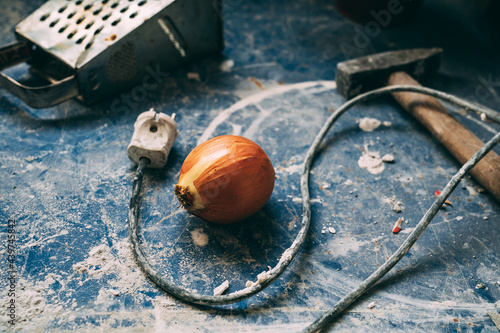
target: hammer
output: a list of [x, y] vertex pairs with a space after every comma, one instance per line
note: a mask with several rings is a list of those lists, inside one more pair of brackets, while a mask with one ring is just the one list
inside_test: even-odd
[[[413, 77], [420, 79], [431, 75], [437, 72], [441, 63], [442, 49], [433, 48], [431, 49], [413, 49], [385, 52], [338, 63], [336, 76], [337, 90], [348, 99], [367, 91], [384, 86], [397, 85], [420, 85]], [[452, 116], [446, 110], [434, 97], [414, 92], [392, 92], [393, 97], [412, 115], [434, 135], [462, 165], [478, 150], [483, 146], [483, 142], [472, 133]], [[500, 203], [500, 156], [491, 150], [471, 171], [472, 176]]]

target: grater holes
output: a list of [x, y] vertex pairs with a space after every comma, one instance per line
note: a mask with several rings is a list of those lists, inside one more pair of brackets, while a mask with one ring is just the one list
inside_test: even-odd
[[119, 2], [116, 2], [112, 4], [111, 7], [112, 8], [114, 9], [115, 8], [119, 5]]
[[88, 35], [85, 35], [81, 37], [76, 41], [77, 44], [81, 44], [85, 39], [87, 36]]
[[50, 15], [50, 13], [46, 13], [48, 14], [44, 14], [44, 15], [40, 17], [40, 21], [45, 21]]
[[59, 8], [58, 12], [61, 13], [62, 13], [66, 10], [67, 6], [63, 6]]
[[123, 8], [120, 10], [120, 13], [124, 13], [130, 8], [128, 6]]
[[95, 22], [96, 21], [92, 21], [88, 23], [85, 27], [85, 29], [88, 29], [86, 30], [90, 29]]
[[67, 23], [65, 26], [64, 24], [64, 26], [60, 28], [58, 32], [61, 33], [62, 33], [67, 29], [68, 25]]
[[87, 43], [85, 47], [85, 50], [87, 50], [93, 45], [93, 41], [92, 41], [88, 43]]
[[74, 3], [77, 5], [79, 5], [83, 3], [83, 1], [81, 0], [79, 0]]
[[138, 12], [135, 12], [131, 14], [130, 17], [131, 19], [136, 17], [138, 14]]
[[88, 10], [93, 6], [92, 2], [91, 4], [87, 4], [84, 8], [84, 10]]
[[102, 8], [99, 8], [93, 12], [93, 15], [97, 15], [102, 12]]
[[94, 35], [97, 35], [98, 34], [103, 30], [104, 26], [101, 26], [95, 30]]
[[54, 27], [59, 21], [59, 18], [56, 19], [49, 24], [50, 27]]
[[76, 13], [76, 11], [71, 12], [70, 14], [68, 14], [67, 18], [70, 19], [74, 17]]
[[84, 21], [86, 17], [85, 15], [84, 15], [80, 17], [76, 22], [77, 25], [81, 23], [83, 22], [81, 21]]
[[137, 71], [137, 63], [135, 59], [135, 48], [133, 43], [127, 42], [120, 47], [113, 55], [111, 55], [106, 64], [106, 73], [108, 78], [110, 82], [121, 82], [125, 81], [130, 80], [136, 75]]
[[112, 22], [111, 24], [112, 26], [116, 26], [121, 20], [119, 17], [118, 19]]
[[103, 5], [108, 3], [110, 1], [108, 0], [102, 0], [102, 2], [101, 2]]
[[76, 28], [75, 30], [72, 31], [67, 35], [67, 39], [72, 39], [77, 32]]
[[113, 14], [109, 13], [105, 15], [102, 17], [102, 20], [105, 21]]
[[144, 6], [142, 5], [146, 4], [147, 1], [145, 0], [141, 1], [138, 3], [138, 6]]

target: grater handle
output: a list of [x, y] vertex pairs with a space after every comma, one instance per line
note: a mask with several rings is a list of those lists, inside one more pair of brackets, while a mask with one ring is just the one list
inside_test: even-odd
[[[78, 84], [74, 75], [68, 77], [62, 80], [43, 86], [32, 87], [24, 85], [0, 71], [0, 85], [4, 87], [9, 92], [20, 98], [29, 106], [35, 108], [47, 108], [58, 104], [71, 98], [78, 96], [79, 92]], [[23, 42], [17, 42], [0, 48], [0, 70], [25, 62], [31, 58], [31, 48]]]

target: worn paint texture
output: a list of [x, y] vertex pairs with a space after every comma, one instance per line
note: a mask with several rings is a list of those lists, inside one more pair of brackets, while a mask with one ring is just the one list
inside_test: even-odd
[[[276, 263], [297, 233], [301, 219], [299, 172], [308, 147], [328, 116], [345, 101], [335, 90], [335, 64], [346, 58], [345, 45], [351, 45], [359, 54], [431, 44], [445, 47], [445, 60], [441, 73], [428, 83], [432, 86], [500, 109], [498, 47], [486, 32], [477, 38], [458, 8], [454, 17], [447, 8], [452, 2], [426, 3], [412, 26], [380, 32], [361, 47], [355, 45], [358, 28], [337, 13], [332, 1], [229, 1], [225, 9], [225, 54], [209, 58], [173, 73], [143, 99], [134, 102], [131, 89], [116, 97], [88, 107], [72, 101], [51, 109], [33, 110], [0, 88], [0, 271], [7, 272], [8, 219], [15, 219], [17, 279], [15, 285], [16, 325], [8, 324], [9, 283], [3, 273], [0, 282], [0, 331], [52, 332], [68, 330], [118, 332], [126, 331], [187, 332], [295, 332], [305, 327], [370, 274], [395, 251], [435, 199], [434, 192], [443, 188], [459, 166], [431, 136], [388, 98], [357, 107], [342, 117], [329, 133], [315, 161], [311, 176], [312, 226], [302, 250], [285, 273], [261, 294], [231, 306], [195, 307], [163, 293], [144, 276], [133, 259], [128, 240], [127, 215], [134, 169], [125, 152], [138, 114], [151, 108], [169, 114], [176, 112], [180, 134], [163, 169], [145, 173], [140, 233], [149, 258], [160, 272], [178, 284], [209, 295], [227, 279], [230, 292], [240, 289]], [[452, 195], [453, 206], [444, 207], [408, 254], [381, 283], [357, 302], [328, 330], [344, 332], [395, 331], [492, 331], [496, 329], [487, 313], [498, 311], [500, 295], [500, 205], [473, 180], [467, 177]], [[266, 152], [276, 168], [276, 187], [270, 200], [258, 214], [238, 224], [226, 226], [209, 224], [181, 210], [172, 191], [184, 158], [198, 143], [220, 134], [239, 134], [257, 142]], [[13, 42], [12, 27], [44, 1], [32, 0], [15, 2], [2, 0], [1, 43]], [[358, 166], [358, 159], [367, 151], [394, 155], [394, 163], [384, 163], [382, 172], [374, 174]], [[484, 140], [490, 137], [500, 126], [467, 114], [456, 116]], [[372, 118], [380, 125], [367, 132], [359, 127], [359, 119]], [[7, 71], [20, 79], [28, 68], [24, 65]], [[400, 234], [391, 233], [395, 219], [405, 219]], [[385, 200], [395, 197], [405, 209], [395, 210]], [[122, 102], [123, 96], [132, 98], [133, 104]], [[474, 288], [481, 282], [486, 288]]]

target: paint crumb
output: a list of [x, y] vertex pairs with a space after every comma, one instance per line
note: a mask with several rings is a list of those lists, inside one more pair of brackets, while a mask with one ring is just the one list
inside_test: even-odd
[[335, 234], [336, 232], [336, 231], [333, 227], [329, 227], [328, 230], [331, 234]]
[[367, 305], [368, 310], [369, 309], [373, 309], [375, 306], [375, 302], [371, 302], [371, 303]]
[[377, 152], [373, 152], [365, 151], [359, 159], [358, 162], [359, 167], [368, 171], [373, 174], [379, 174], [383, 172], [385, 168], [385, 166], [380, 157], [380, 154]]
[[383, 124], [384, 126], [388, 127], [392, 125], [392, 122], [388, 121], [384, 121]]
[[403, 218], [399, 218], [394, 225], [392, 232], [395, 234], [396, 234], [400, 231], [401, 231], [402, 227], [401, 229], [402, 223], [404, 220]]
[[488, 217], [486, 216], [482, 218], [484, 219], [482, 220], [488, 220]]
[[230, 72], [231, 70], [234, 66], [234, 61], [231, 59], [227, 59], [221, 63], [220, 67], [219, 67], [222, 72]]
[[359, 126], [363, 131], [370, 132], [374, 130], [379, 127], [381, 123], [379, 119], [364, 117], [366, 118], [362, 118], [359, 122]]
[[478, 282], [475, 287], [475, 289], [484, 289], [487, 287], [483, 284], [485, 283], [479, 282]]
[[247, 288], [251, 287], [255, 284], [253, 282], [248, 280], [245, 285]]
[[261, 90], [265, 90], [265, 88], [263, 84], [257, 79], [253, 77], [250, 77], [249, 80], [257, 86], [257, 88]]
[[478, 195], [479, 194], [474, 187], [470, 186], [466, 186], [467, 191], [468, 189], [469, 195], [469, 196], [474, 197]]
[[199, 82], [201, 82], [201, 81], [199, 73], [193, 72], [188, 72], [187, 74], [187, 78], [190, 79], [195, 80]]
[[321, 232], [322, 234], [326, 234], [326, 230], [324, 228]]
[[382, 157], [382, 161], [386, 163], [392, 163], [396, 160], [395, 159], [393, 154], [386, 154]]
[[347, 186], [354, 184], [353, 183], [353, 181], [349, 179], [347, 180], [346, 180], [343, 184]]
[[485, 113], [481, 113], [480, 118], [482, 122], [483, 120], [483, 122], [487, 120], [487, 117]]
[[214, 289], [214, 296], [219, 296], [223, 294], [229, 287], [229, 282], [230, 281], [226, 280], [219, 286]]
[[[450, 200], [446, 199], [445, 202], [445, 204], [447, 204], [451, 206], [452, 206], [452, 202]], [[436, 190], [434, 194], [436, 195], [434, 196], [438, 196], [442, 193], [440, 192], [442, 191]]]
[[403, 211], [404, 210], [404, 206], [402, 202], [398, 200], [397, 200], [395, 196], [391, 197], [393, 198], [386, 198], [384, 201], [391, 206], [391, 208], [394, 212], [399, 213]]

